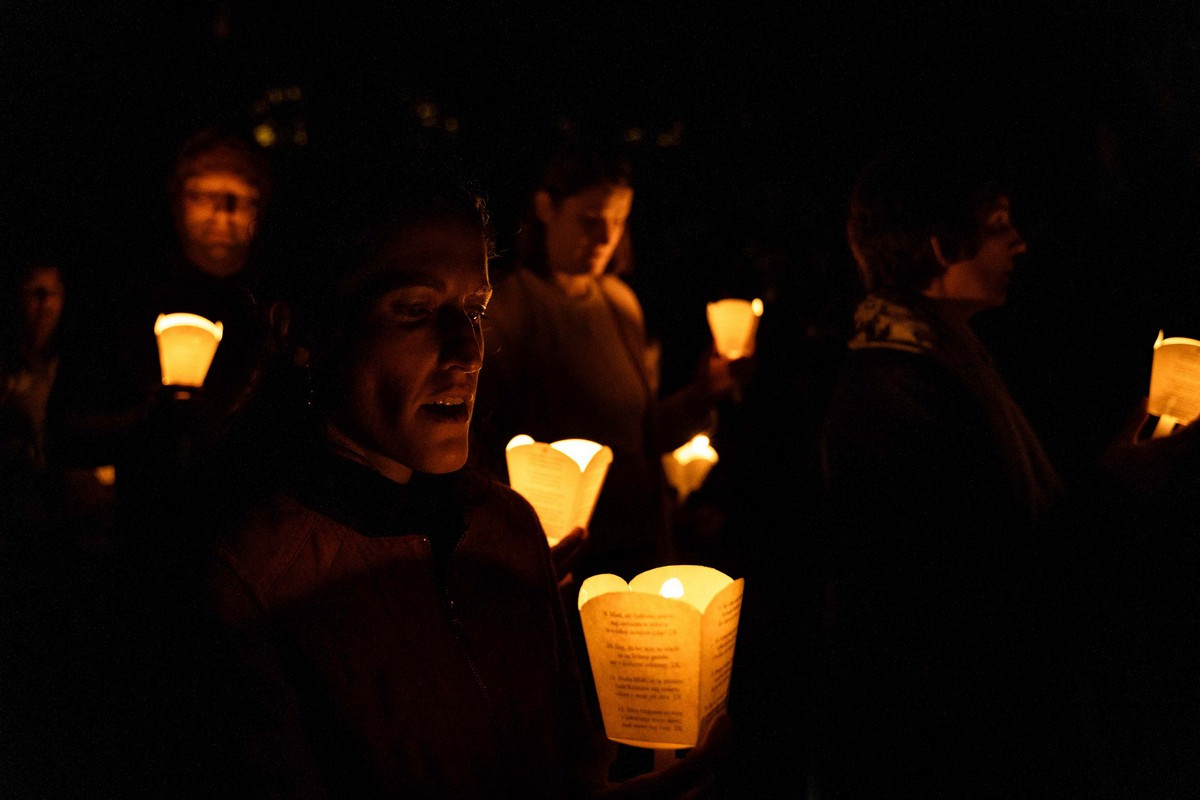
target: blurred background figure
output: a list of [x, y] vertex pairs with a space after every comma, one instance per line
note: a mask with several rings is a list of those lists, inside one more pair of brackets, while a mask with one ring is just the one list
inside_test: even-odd
[[48, 472], [44, 446], [46, 407], [58, 370], [59, 333], [66, 296], [61, 268], [57, 264], [37, 259], [24, 261], [13, 272], [13, 281], [5, 295], [3, 340], [0, 344], [0, 493], [3, 518], [11, 524], [34, 524], [37, 518], [45, 515], [51, 476]]
[[990, 165], [956, 163], [950, 150], [885, 158], [863, 172], [852, 196], [847, 234], [868, 294], [859, 305], [845, 363], [831, 399], [824, 440], [831, 529], [827, 618], [833, 657], [826, 676], [830, 690], [822, 777], [830, 797], [1040, 795], [1069, 777], [1050, 743], [1063, 741], [1064, 713], [1048, 637], [1057, 630], [1054, 562], [1045, 523], [1062, 490], [1054, 468], [967, 322], [981, 311], [1003, 305], [1016, 258], [1027, 246], [1012, 221], [1008, 192], [986, 172]]
[[612, 447], [613, 460], [592, 520], [577, 572], [581, 577], [607, 572], [630, 577], [669, 558], [673, 548], [668, 527], [665, 485], [659, 457], [715, 425], [714, 401], [734, 390], [726, 363], [717, 356], [705, 362], [691, 384], [668, 398], [659, 399], [657, 351], [648, 344], [642, 309], [636, 296], [620, 276], [632, 267], [633, 252], [626, 229], [635, 196], [630, 161], [613, 151], [572, 147], [559, 152], [539, 176], [521, 235], [517, 268], [498, 282], [488, 324], [488, 365], [481, 377], [480, 431], [485, 458], [504, 475], [504, 447], [513, 435], [525, 433], [542, 442], [581, 437]]
[[[260, 274], [254, 248], [271, 188], [270, 165], [257, 146], [229, 132], [209, 128], [190, 137], [180, 148], [166, 185], [175, 231], [172, 244], [149, 272], [141, 271], [108, 288], [113, 304], [93, 310], [91, 335], [79, 338], [64, 355], [59, 383], [52, 398], [48, 448], [56, 459], [69, 468], [77, 486], [85, 486], [99, 468], [114, 476], [124, 532], [160, 525], [159, 511], [188, 519], [178, 506], [155, 508], [195, 476], [226, 417], [250, 385], [265, 339], [265, 323], [253, 295]], [[159, 314], [189, 312], [223, 324], [224, 334], [201, 390], [188, 392], [182, 399], [162, 386], [154, 324]]]

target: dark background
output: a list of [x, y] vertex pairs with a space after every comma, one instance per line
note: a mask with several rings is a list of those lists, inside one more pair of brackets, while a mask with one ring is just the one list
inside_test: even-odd
[[1149, 346], [1160, 326], [1177, 335], [1199, 334], [1189, 309], [1197, 288], [1194, 231], [1200, 154], [1200, 13], [1191, 2], [1063, 2], [1033, 6], [915, 3], [875, 7], [812, 1], [784, 9], [766, 3], [707, 8], [695, 3], [613, 4], [580, 8], [449, 3], [368, 9], [336, 3], [204, 2], [91, 4], [8, 2], [0, 9], [4, 163], [2, 193], [5, 246], [50, 248], [73, 260], [84, 295], [93, 281], [152, 268], [171, 232], [163, 185], [175, 151], [186, 133], [214, 122], [241, 128], [272, 127], [279, 186], [270, 231], [283, 243], [296, 219], [316, 220], [336, 199], [337, 178], [402, 159], [430, 141], [451, 143], [490, 193], [502, 252], [509, 252], [522, 200], [540, 157], [558, 138], [583, 131], [629, 142], [636, 160], [639, 192], [632, 226], [638, 266], [633, 281], [647, 308], [649, 328], [666, 344], [666, 386], [686, 380], [705, 334], [701, 302], [725, 294], [765, 296], [779, 337], [841, 337], [854, 284], [842, 228], [847, 192], [858, 169], [888, 145], [954, 129], [963, 147], [992, 147], [1013, 178], [1015, 219], [1030, 242], [1006, 309], [980, 324], [1008, 377], [1060, 460], [1082, 459], [1080, 437], [1104, 437], [1146, 385]]
[[[774, 4], [627, 3], [547, 7], [453, 3], [363, 8], [335, 2], [135, 2], [116, 3], [0, 2], [0, 253], [7, 261], [31, 250], [65, 260], [71, 268], [67, 314], [98, 304], [114, 287], [161, 269], [172, 235], [164, 181], [184, 136], [213, 123], [272, 134], [278, 189], [264, 229], [264, 257], [287, 263], [304, 228], [336, 217], [340, 189], [432, 147], [453, 147], [490, 193], [503, 267], [510, 259], [521, 206], [542, 154], [563, 136], [586, 132], [629, 144], [636, 163], [637, 197], [631, 227], [637, 263], [632, 281], [646, 308], [649, 331], [663, 342], [666, 389], [686, 382], [706, 342], [703, 302], [725, 295], [760, 296], [766, 301], [757, 370], [746, 405], [722, 416], [721, 464], [679, 522], [702, 564], [714, 529], [729, 537], [707, 554], [751, 585], [739, 635], [739, 670], [768, 688], [734, 686], [744, 770], [795, 788], [804, 782], [803, 735], [796, 730], [810, 709], [787, 648], [804, 645], [804, 624], [791, 614], [795, 587], [778, 578], [800, 552], [813, 490], [810, 472], [785, 462], [791, 447], [810, 447], [857, 292], [843, 228], [847, 196], [858, 170], [887, 147], [953, 131], [955, 147], [989, 153], [1012, 182], [1015, 221], [1028, 240], [1006, 307], [977, 320], [1006, 378], [1064, 473], [1083, 472], [1145, 393], [1155, 334], [1200, 337], [1194, 299], [1200, 296], [1200, 7], [1193, 2], [899, 3], [876, 7], [831, 1]], [[99, 734], [123, 723], [88, 694], [85, 715], [70, 692], [47, 712], [27, 697], [30, 725], [16, 754], [68, 764], [63, 774], [37, 773], [48, 797], [93, 784], [98, 762], [120, 772]], [[48, 630], [36, 591], [6, 618], [12, 630]], [[120, 650], [100, 625], [89, 641], [61, 645], [70, 659]], [[64, 641], [109, 613], [102, 604], [84, 613], [64, 600]], [[60, 667], [76, 681], [91, 663]], [[47, 645], [43, 663], [59, 664], [59, 652]], [[117, 670], [94, 667], [100, 686]], [[91, 603], [90, 583], [70, 595]], [[71, 760], [72, 746], [93, 756]]]

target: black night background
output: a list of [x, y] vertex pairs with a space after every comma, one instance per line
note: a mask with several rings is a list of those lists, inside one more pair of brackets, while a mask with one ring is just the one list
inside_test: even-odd
[[[638, 193], [630, 223], [636, 266], [630, 279], [645, 309], [648, 332], [662, 343], [664, 389], [684, 384], [708, 342], [703, 303], [726, 295], [766, 300], [757, 375], [783, 442], [806, 441], [814, 429], [858, 291], [844, 227], [848, 195], [859, 170], [889, 147], [948, 133], [957, 146], [992, 153], [1011, 183], [1014, 221], [1027, 240], [1006, 306], [980, 316], [977, 326], [1010, 387], [1065, 476], [1079, 472], [1109, 445], [1146, 391], [1155, 335], [1200, 336], [1200, 6], [1189, 2], [869, 3], [815, 2], [546, 4], [502, 3], [347, 4], [194, 0], [92, 4], [10, 1], [0, 4], [0, 253], [7, 260], [31, 248], [54, 253], [70, 266], [76, 301], [105, 296], [115, 281], [148, 272], [173, 234], [164, 181], [183, 137], [214, 122], [247, 132], [265, 146], [276, 168], [277, 191], [264, 230], [265, 250], [286, 261], [293, 235], [332, 212], [344, 177], [379, 171], [425, 148], [455, 152], [489, 193], [502, 270], [512, 256], [518, 222], [539, 159], [556, 140], [583, 133], [625, 143], [633, 156]], [[15, 754], [82, 746], [90, 738], [60, 706]], [[782, 503], [753, 515], [772, 542], [803, 537], [806, 510]], [[57, 777], [33, 782], [48, 793], [77, 790], [99, 750]], [[764, 764], [784, 745], [761, 730], [748, 737]], [[722, 514], [740, 484], [731, 476], [713, 473]], [[763, 423], [734, 414], [725, 430], [736, 455], [735, 433]], [[764, 556], [745, 547], [735, 564], [752, 571]], [[19, 602], [0, 624], [24, 631]]]

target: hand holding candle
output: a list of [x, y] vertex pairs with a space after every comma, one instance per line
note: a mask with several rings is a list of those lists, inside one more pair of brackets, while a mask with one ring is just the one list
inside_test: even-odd
[[718, 462], [718, 454], [712, 447], [706, 434], [698, 434], [687, 443], [662, 457], [664, 472], [669, 484], [677, 491], [681, 503], [692, 492], [696, 490], [702, 485], [712, 468]]
[[1182, 337], [1165, 338], [1161, 330], [1155, 342], [1147, 409], [1149, 414], [1161, 418], [1155, 436], [1169, 433], [1175, 424], [1191, 422], [1200, 414], [1200, 341]]
[[731, 361], [750, 356], [754, 354], [757, 328], [763, 312], [763, 305], [761, 299], [750, 301], [730, 298], [707, 304], [707, 316], [715, 347], [718, 353], [724, 358]]
[[641, 574], [628, 583], [615, 575], [596, 575], [583, 582], [579, 594], [579, 608], [607, 736], [614, 741], [649, 748], [671, 749], [695, 746], [714, 719], [723, 711], [727, 700], [744, 581], [733, 580], [719, 571], [701, 566], [680, 565], [655, 569]]
[[551, 545], [555, 545], [575, 529], [587, 527], [612, 459], [612, 449], [597, 443], [579, 439], [563, 440], [548, 444], [536, 442], [530, 436], [522, 434], [513, 438], [506, 447], [506, 457], [511, 487], [527, 499], [535, 510]]
[[154, 328], [159, 352], [162, 384], [166, 386], [182, 386], [198, 388], [202, 386], [223, 334], [223, 325], [194, 314], [184, 313], [158, 315]]

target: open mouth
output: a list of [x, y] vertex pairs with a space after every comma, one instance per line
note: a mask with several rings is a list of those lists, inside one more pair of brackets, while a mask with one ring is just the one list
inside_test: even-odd
[[421, 410], [439, 419], [453, 422], [466, 421], [469, 417], [470, 407], [468, 402], [462, 397], [441, 399], [420, 406]]

